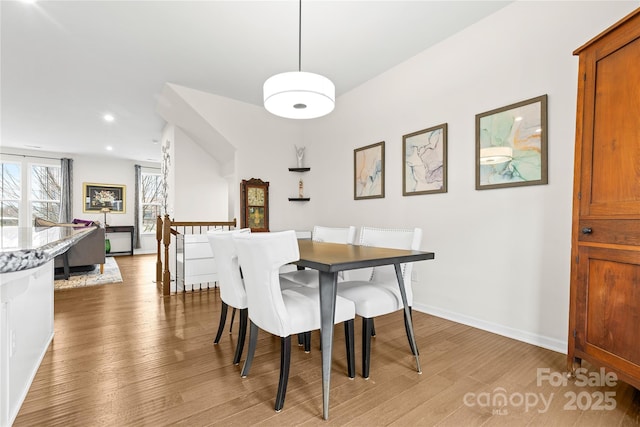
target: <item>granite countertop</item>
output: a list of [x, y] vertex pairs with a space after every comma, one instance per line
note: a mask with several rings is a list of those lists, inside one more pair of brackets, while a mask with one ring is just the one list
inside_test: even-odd
[[5, 273], [19, 271], [37, 267], [52, 259], [56, 256], [63, 253], [78, 241], [93, 231], [97, 227], [0, 227], [0, 273]]

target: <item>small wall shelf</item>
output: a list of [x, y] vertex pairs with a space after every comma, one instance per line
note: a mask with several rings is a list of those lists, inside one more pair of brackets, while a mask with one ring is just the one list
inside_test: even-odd
[[[291, 197], [287, 199], [290, 201], [294, 201], [303, 202], [310, 201], [310, 198], [306, 197]], [[310, 167], [305, 167], [301, 168], [297, 167], [295, 168], [288, 168], [289, 171], [294, 172], [305, 172], [310, 171]]]

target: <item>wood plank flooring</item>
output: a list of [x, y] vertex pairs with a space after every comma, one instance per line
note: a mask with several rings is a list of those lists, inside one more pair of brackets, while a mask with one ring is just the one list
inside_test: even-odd
[[538, 384], [538, 369], [547, 369], [552, 379], [558, 381], [566, 366], [564, 355], [415, 311], [414, 324], [424, 374], [418, 375], [408, 345], [400, 312], [376, 319], [377, 337], [373, 339], [371, 377], [368, 381], [360, 378], [360, 320], [356, 321], [356, 357], [358, 376], [352, 381], [346, 377], [343, 327], [336, 327], [331, 392], [330, 420], [322, 421], [321, 364], [317, 332], [313, 334], [313, 348], [309, 355], [296, 346], [292, 352], [290, 376], [284, 410], [278, 414], [273, 410], [279, 371], [279, 340], [261, 332], [250, 377], [240, 378], [241, 366], [232, 365], [238, 319], [234, 325], [234, 335], [225, 333], [219, 345], [213, 345], [220, 309], [218, 290], [201, 291], [168, 297], [159, 296], [154, 285], [155, 255], [117, 257], [124, 282], [55, 292], [55, 337], [36, 376], [14, 425], [29, 426], [299, 425], [400, 426], [640, 426], [640, 395], [635, 389], [619, 381], [614, 387], [579, 386], [570, 381], [565, 385], [543, 380]]

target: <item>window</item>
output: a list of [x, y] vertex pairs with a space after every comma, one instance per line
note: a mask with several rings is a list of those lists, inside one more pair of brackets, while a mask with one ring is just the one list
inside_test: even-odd
[[21, 194], [22, 190], [21, 165], [17, 163], [1, 162], [1, 171], [2, 177], [0, 199], [0, 225], [5, 226], [19, 226]]
[[150, 233], [155, 232], [157, 217], [161, 214], [162, 190], [162, 177], [160, 173], [143, 172], [140, 174], [142, 175], [141, 194], [141, 211], [142, 225], [141, 227], [142, 233]]
[[58, 166], [42, 165], [31, 165], [30, 193], [30, 201], [32, 218], [38, 217], [57, 222], [59, 217], [61, 198], [61, 168]]

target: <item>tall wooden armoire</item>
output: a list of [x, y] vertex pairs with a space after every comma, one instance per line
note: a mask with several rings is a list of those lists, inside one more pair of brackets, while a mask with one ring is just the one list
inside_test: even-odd
[[576, 369], [583, 359], [596, 366], [601, 366], [616, 373], [619, 379], [640, 389], [640, 7], [573, 53], [579, 56], [577, 115], [572, 228], [572, 256], [568, 350], [568, 366], [571, 371]]

